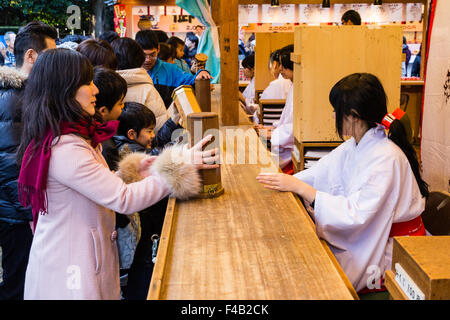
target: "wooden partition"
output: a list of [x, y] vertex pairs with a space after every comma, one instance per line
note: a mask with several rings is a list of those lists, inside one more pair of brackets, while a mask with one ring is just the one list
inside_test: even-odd
[[[376, 75], [382, 83], [388, 98], [388, 111], [392, 111], [400, 105], [400, 101], [402, 49], [402, 26], [380, 26], [376, 27], [358, 26], [299, 26], [295, 30], [294, 52], [291, 57], [294, 62], [294, 111], [293, 132], [298, 144], [305, 142], [331, 142], [340, 140], [336, 133], [334, 120], [332, 116], [333, 109], [329, 101], [329, 92], [336, 82], [345, 76], [357, 72], [367, 72]], [[300, 151], [294, 149], [294, 154], [298, 155]]]
[[255, 38], [256, 42], [255, 53], [255, 91], [262, 91], [268, 86], [271, 81], [275, 80], [269, 71], [268, 66], [269, 57], [272, 52], [285, 46], [294, 43], [294, 33], [290, 32], [291, 33], [256, 33]]

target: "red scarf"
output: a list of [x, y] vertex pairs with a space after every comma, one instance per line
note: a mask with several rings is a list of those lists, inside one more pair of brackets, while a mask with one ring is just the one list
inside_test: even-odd
[[[38, 218], [38, 213], [44, 214], [47, 213], [47, 199], [46, 190], [49, 166], [51, 154], [51, 146], [54, 138], [53, 134], [49, 129], [41, 146], [34, 154], [30, 154], [34, 148], [34, 140], [31, 141], [26, 150], [23, 158], [18, 182], [19, 200], [22, 206], [27, 207], [31, 205], [33, 217], [33, 226], [35, 229]], [[119, 121], [109, 121], [103, 124], [93, 120], [89, 126], [86, 120], [80, 120], [79, 122], [73, 123], [61, 123], [61, 135], [74, 133], [91, 140], [90, 144], [95, 149], [98, 144], [114, 136], [118, 128]]]

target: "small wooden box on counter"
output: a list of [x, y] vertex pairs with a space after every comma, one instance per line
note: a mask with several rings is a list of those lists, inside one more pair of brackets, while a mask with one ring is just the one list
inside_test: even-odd
[[[411, 296], [428, 300], [450, 300], [450, 236], [419, 236], [417, 237], [395, 237], [393, 245], [392, 270], [386, 272], [386, 287], [393, 299], [411, 299]], [[403, 286], [398, 283], [403, 282]]]

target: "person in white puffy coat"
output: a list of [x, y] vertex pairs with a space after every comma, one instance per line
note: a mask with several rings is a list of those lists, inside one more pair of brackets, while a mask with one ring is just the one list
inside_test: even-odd
[[121, 38], [116, 40], [111, 44], [115, 54], [119, 62], [119, 69], [117, 72], [126, 80], [128, 87], [124, 102], [137, 102], [146, 105], [154, 114], [156, 118], [156, 125], [154, 131], [156, 134], [169, 118], [169, 116], [163, 100], [154, 86], [151, 78], [145, 69], [141, 67], [145, 59], [145, 55], [141, 46], [134, 40], [130, 38]]

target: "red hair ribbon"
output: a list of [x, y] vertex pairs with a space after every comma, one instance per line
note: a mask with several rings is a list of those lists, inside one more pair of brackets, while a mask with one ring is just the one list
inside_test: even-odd
[[386, 129], [388, 131], [391, 124], [394, 120], [399, 120], [404, 116], [405, 112], [399, 108], [397, 108], [394, 112], [386, 114], [383, 119], [381, 123]]

